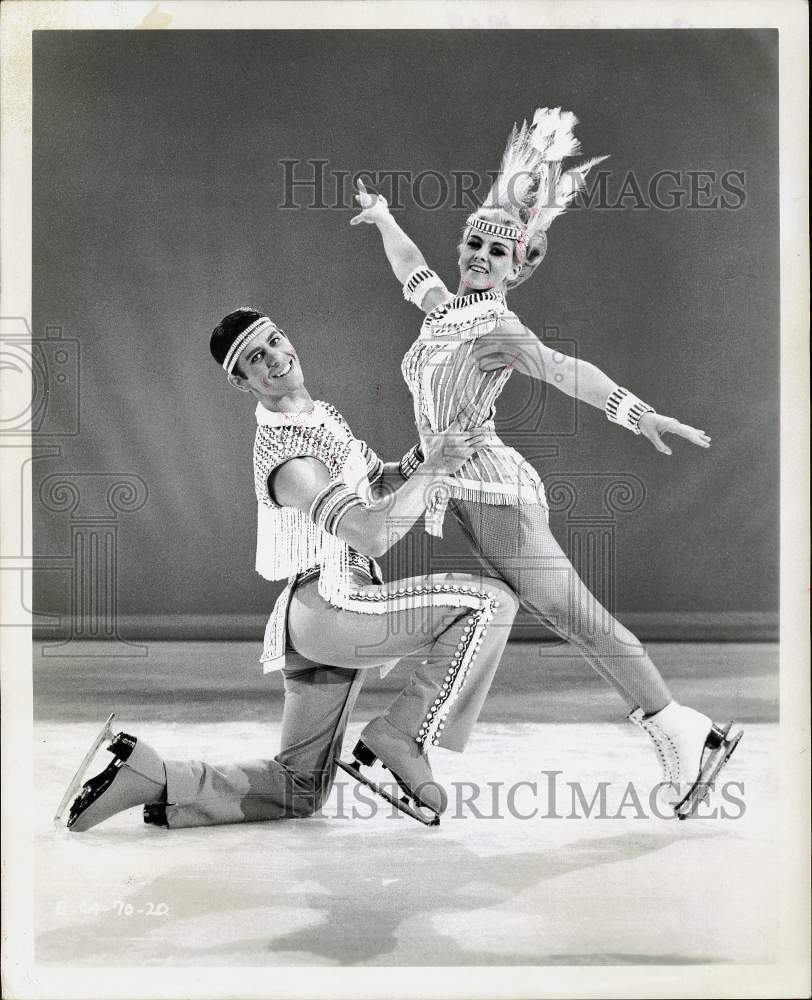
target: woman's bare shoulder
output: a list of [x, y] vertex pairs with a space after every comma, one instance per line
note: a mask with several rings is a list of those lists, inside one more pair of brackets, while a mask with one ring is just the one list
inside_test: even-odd
[[442, 287], [438, 286], [431, 289], [427, 292], [422, 301], [420, 307], [424, 313], [429, 313], [438, 306], [453, 300], [453, 294], [443, 285]]

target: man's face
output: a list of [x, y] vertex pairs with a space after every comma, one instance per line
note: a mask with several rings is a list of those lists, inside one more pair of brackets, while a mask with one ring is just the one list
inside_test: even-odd
[[281, 398], [304, 386], [303, 376], [297, 354], [292, 344], [280, 329], [274, 326], [258, 332], [241, 351], [231, 378], [242, 388], [247, 389], [257, 396], [267, 399]]

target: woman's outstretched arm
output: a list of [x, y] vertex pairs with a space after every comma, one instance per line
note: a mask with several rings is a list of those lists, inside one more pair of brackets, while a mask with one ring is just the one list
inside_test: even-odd
[[[417, 246], [403, 230], [390, 213], [385, 199], [381, 195], [370, 194], [359, 179], [356, 199], [359, 203], [361, 211], [349, 221], [352, 226], [363, 223], [376, 225], [380, 233], [385, 252], [397, 280], [403, 284], [418, 271], [427, 268], [425, 257]], [[437, 278], [433, 286], [429, 289], [422, 298], [420, 306], [424, 311], [428, 311], [452, 295]]]
[[[546, 382], [568, 395], [608, 413], [612, 410], [612, 400], [636, 399], [601, 370], [591, 363], [554, 351], [542, 343], [534, 333], [517, 319], [503, 321], [495, 331], [480, 339], [474, 351], [481, 369], [488, 371], [509, 367], [529, 376]], [[645, 412], [624, 424], [649, 439], [660, 452], [671, 455], [671, 451], [662, 440], [662, 434], [674, 433], [701, 447], [709, 447], [711, 439], [705, 432], [681, 423], [675, 419], [661, 415], [640, 401], [636, 401]], [[631, 407], [624, 405], [624, 414]]]
[[362, 210], [350, 220], [350, 226], [364, 223], [376, 225], [381, 235], [385, 252], [396, 277], [402, 284], [414, 270], [426, 264], [425, 258], [415, 243], [406, 235], [389, 211], [387, 202], [382, 196], [368, 193], [362, 181], [358, 180], [358, 193], [355, 197]]

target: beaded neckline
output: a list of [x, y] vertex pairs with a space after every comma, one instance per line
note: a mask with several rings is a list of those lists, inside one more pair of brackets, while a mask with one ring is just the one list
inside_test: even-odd
[[507, 304], [503, 293], [488, 290], [475, 292], [465, 295], [456, 296], [448, 302], [440, 304], [428, 314], [425, 319], [431, 322], [441, 319], [452, 310], [476, 305], [482, 302], [493, 302], [501, 304]]
[[258, 403], [255, 412], [255, 416], [258, 426], [275, 427], [306, 427], [319, 426], [324, 422], [325, 414], [329, 415], [328, 405], [317, 400], [313, 400], [310, 408], [306, 410], [297, 412], [290, 412], [270, 411]]

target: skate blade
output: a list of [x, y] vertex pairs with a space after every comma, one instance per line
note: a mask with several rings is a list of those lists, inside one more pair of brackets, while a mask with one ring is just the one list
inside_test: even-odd
[[110, 727], [115, 717], [115, 713], [111, 713], [71, 780], [54, 816], [53, 824], [63, 825], [62, 816], [68, 804], [72, 802], [82, 785], [86, 770], [99, 748], [106, 739], [114, 739], [115, 735]]
[[424, 813], [417, 807], [412, 806], [410, 802], [395, 796], [386, 789], [365, 777], [357, 767], [341, 760], [336, 758], [336, 763], [339, 767], [358, 781], [368, 787], [395, 807], [395, 808], [423, 824], [429, 826], [437, 826], [440, 822], [440, 816], [428, 810]]
[[724, 739], [720, 746], [714, 749], [703, 766], [700, 777], [683, 800], [674, 807], [675, 813], [680, 820], [684, 820], [690, 817], [699, 807], [707, 801], [719, 773], [729, 760], [742, 738], [743, 730], [739, 729], [731, 736], [731, 732], [734, 722], [730, 722], [724, 731]]

